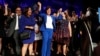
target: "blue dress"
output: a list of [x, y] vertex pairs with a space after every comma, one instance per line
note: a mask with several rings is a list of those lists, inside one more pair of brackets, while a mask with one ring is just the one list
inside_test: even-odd
[[20, 33], [25, 32], [30, 32], [30, 38], [28, 39], [22, 40], [22, 43], [27, 44], [33, 43], [35, 35], [34, 29], [33, 30], [27, 29], [26, 30], [25, 26], [33, 26], [34, 27], [35, 23], [34, 16], [33, 15], [29, 17], [27, 17], [23, 15], [19, 21], [19, 31]]

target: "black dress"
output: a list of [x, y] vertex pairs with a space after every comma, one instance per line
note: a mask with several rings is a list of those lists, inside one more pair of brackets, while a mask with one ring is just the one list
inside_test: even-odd
[[6, 37], [5, 36], [5, 29], [4, 31], [5, 23], [4, 25], [5, 21], [5, 18], [7, 18], [3, 15], [3, 13], [4, 15], [3, 10], [0, 9], [0, 38]]

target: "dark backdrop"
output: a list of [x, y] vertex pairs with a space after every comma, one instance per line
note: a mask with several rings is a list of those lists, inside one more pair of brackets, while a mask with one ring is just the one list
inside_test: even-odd
[[14, 9], [17, 5], [18, 6], [24, 7], [31, 6], [37, 2], [37, 1], [41, 1], [43, 5], [43, 9], [45, 9], [45, 7], [49, 5], [50, 6], [55, 10], [60, 8], [61, 7], [64, 9], [68, 9], [72, 11], [73, 10], [74, 10], [78, 13], [80, 12], [78, 11], [84, 10], [85, 12], [87, 7], [91, 7], [95, 9], [99, 8], [97, 7], [100, 6], [99, 4], [100, 2], [99, 0], [0, 0], [1, 5], [2, 4], [5, 2], [6, 2], [10, 5], [8, 6]]

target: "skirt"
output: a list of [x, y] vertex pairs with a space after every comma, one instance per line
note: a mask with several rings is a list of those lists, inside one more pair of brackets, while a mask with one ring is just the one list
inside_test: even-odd
[[55, 33], [54, 31], [53, 39], [54, 37], [54, 41], [55, 41], [59, 44], [68, 44], [70, 40], [69, 33], [69, 32], [68, 28], [62, 29], [59, 27], [57, 27]]
[[37, 33], [36, 35], [35, 33], [35, 39], [33, 40], [37, 41], [42, 39], [42, 34], [41, 33]]

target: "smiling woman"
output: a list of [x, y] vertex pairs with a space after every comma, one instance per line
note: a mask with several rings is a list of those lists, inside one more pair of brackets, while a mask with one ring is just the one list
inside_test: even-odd
[[34, 55], [33, 52], [33, 46], [35, 31], [34, 33], [35, 20], [33, 15], [32, 14], [32, 9], [29, 7], [27, 7], [26, 9], [25, 7], [24, 16], [22, 16], [22, 18], [20, 20], [19, 28], [20, 34], [23, 32], [28, 32], [30, 36], [28, 37], [30, 38], [22, 40], [23, 45], [22, 48], [22, 56], [25, 56], [28, 48], [29, 50], [29, 55]]

